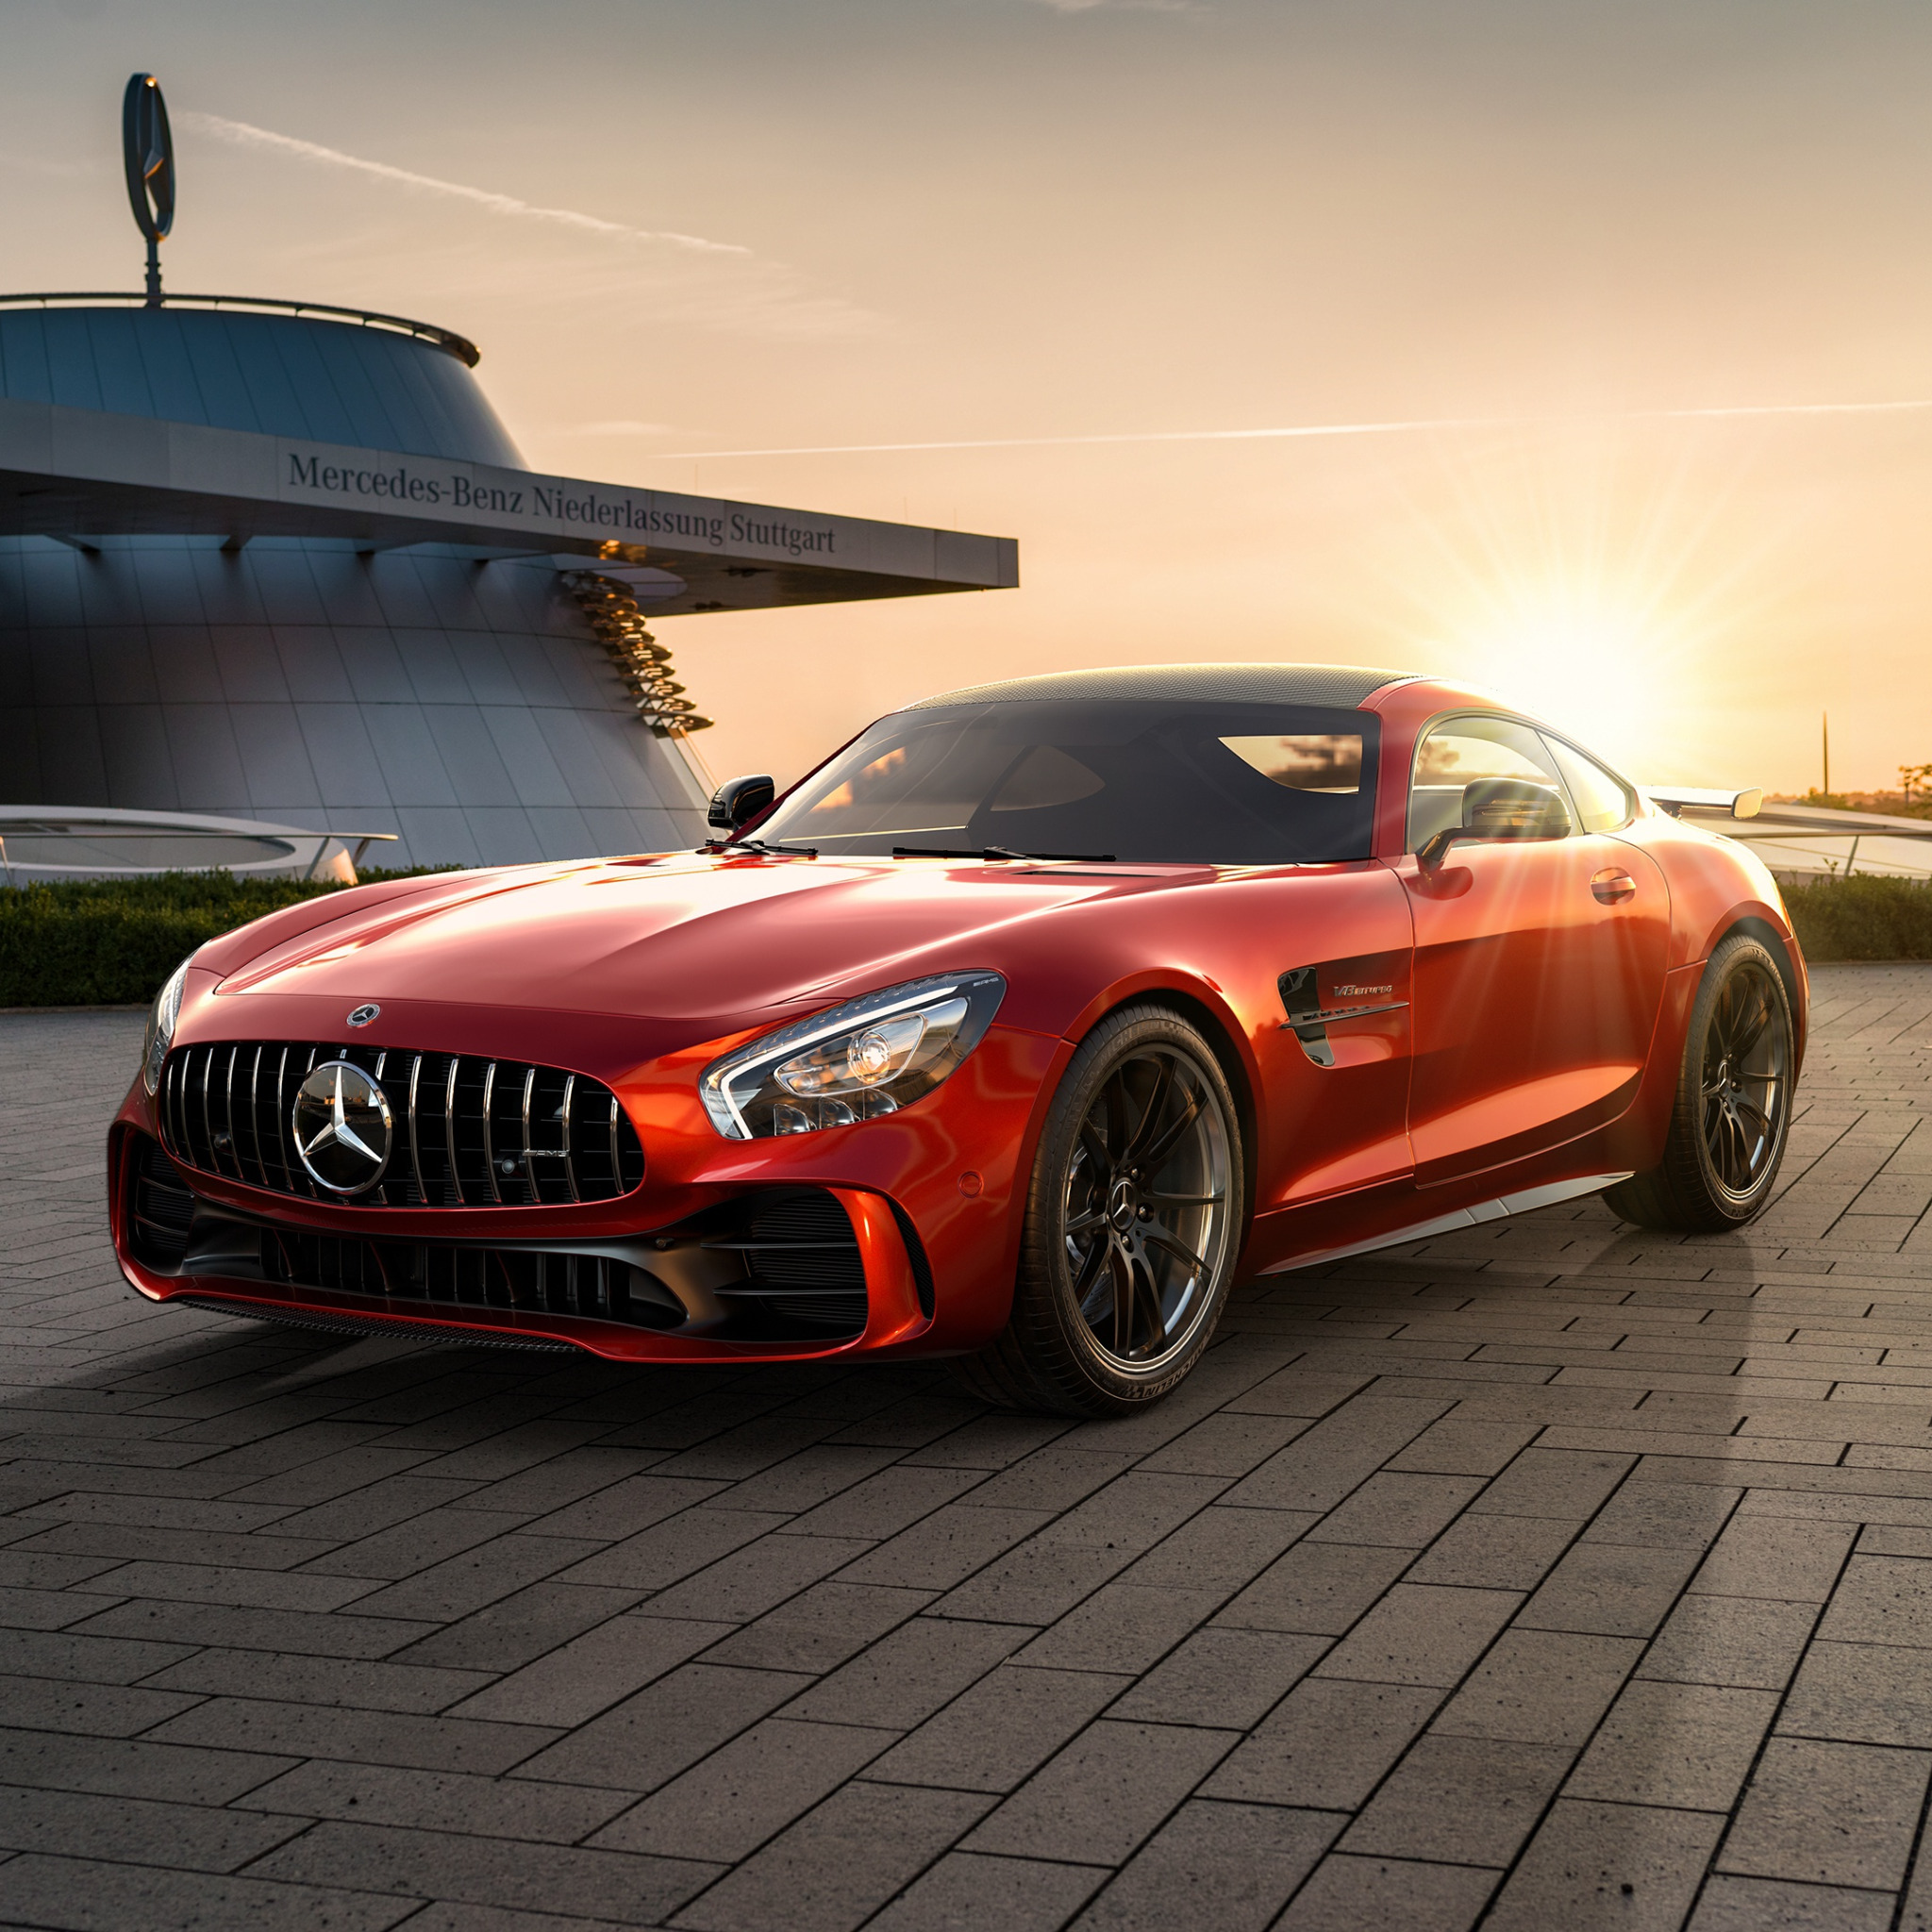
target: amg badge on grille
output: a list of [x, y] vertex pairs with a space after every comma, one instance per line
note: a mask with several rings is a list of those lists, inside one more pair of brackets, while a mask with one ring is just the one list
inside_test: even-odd
[[297, 1150], [308, 1172], [323, 1187], [335, 1193], [352, 1194], [373, 1186], [388, 1165], [392, 1140], [392, 1116], [381, 1086], [358, 1066], [337, 1059], [318, 1066], [304, 1078], [292, 1102], [291, 1124]]
[[368, 1025], [379, 1015], [380, 1009], [379, 1005], [370, 1003], [356, 1007], [347, 1016], [347, 1023], [350, 1026], [359, 1028]]

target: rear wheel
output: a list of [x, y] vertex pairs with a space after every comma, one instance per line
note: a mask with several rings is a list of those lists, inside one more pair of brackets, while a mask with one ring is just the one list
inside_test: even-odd
[[1740, 933], [1724, 941], [1711, 956], [1693, 1006], [1669, 1133], [1659, 1166], [1605, 1191], [1606, 1203], [1622, 1217], [1644, 1226], [1695, 1232], [1720, 1231], [1742, 1225], [1759, 1213], [1770, 1198], [1788, 1138], [1795, 1068], [1795, 1031], [1784, 981], [1772, 953], [1757, 939]]
[[1207, 1347], [1222, 1312], [1240, 1246], [1243, 1174], [1239, 1122], [1225, 1077], [1199, 1031], [1165, 1008], [1138, 1007], [1111, 1015], [1081, 1044], [1055, 1097], [1033, 1168], [1012, 1315], [999, 1341], [958, 1368], [973, 1393], [1005, 1406], [1087, 1416], [1132, 1414], [1183, 1380]]

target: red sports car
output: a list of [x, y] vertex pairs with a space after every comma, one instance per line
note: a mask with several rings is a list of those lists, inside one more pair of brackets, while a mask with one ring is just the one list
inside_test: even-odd
[[1487, 695], [1442, 680], [1345, 666], [1123, 668], [958, 690], [884, 717], [775, 801], [769, 779], [734, 779], [712, 801], [718, 841], [699, 851], [411, 878], [305, 902], [203, 946], [167, 983], [110, 1141], [112, 1231], [125, 1275], [144, 1296], [328, 1328], [467, 1339], [656, 1362], [948, 1355], [988, 1398], [1070, 1413], [1123, 1413], [1172, 1390], [1207, 1348], [1232, 1282], [1603, 1191], [1620, 1215], [1649, 1225], [1723, 1230], [1765, 1203], [1784, 1150], [1806, 1028], [1807, 971], [1772, 877], [1742, 847], [1681, 822], [1572, 741]]

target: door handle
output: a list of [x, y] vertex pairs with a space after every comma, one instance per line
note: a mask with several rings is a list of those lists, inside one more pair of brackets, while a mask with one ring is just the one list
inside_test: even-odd
[[1628, 872], [1616, 868], [1609, 868], [1593, 874], [1591, 884], [1591, 892], [1598, 902], [1605, 905], [1616, 905], [1634, 898], [1637, 889], [1636, 882]]

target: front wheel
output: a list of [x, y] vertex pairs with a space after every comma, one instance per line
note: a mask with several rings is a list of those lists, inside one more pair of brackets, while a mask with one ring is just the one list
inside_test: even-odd
[[1621, 1217], [1645, 1226], [1690, 1232], [1722, 1231], [1740, 1226], [1761, 1211], [1770, 1197], [1787, 1143], [1794, 1085], [1795, 1034], [1790, 1002], [1777, 963], [1763, 943], [1739, 933], [1724, 941], [1710, 957], [1693, 1006], [1668, 1138], [1659, 1166], [1605, 1191], [1605, 1202]]
[[1224, 1074], [1199, 1031], [1170, 1010], [1140, 1006], [1110, 1015], [1083, 1041], [1056, 1093], [1034, 1164], [1011, 1318], [1000, 1341], [958, 1368], [973, 1393], [1004, 1406], [1093, 1417], [1129, 1414], [1158, 1399], [1184, 1378], [1208, 1346], [1222, 1312], [1240, 1246], [1244, 1174], [1239, 1121]]

